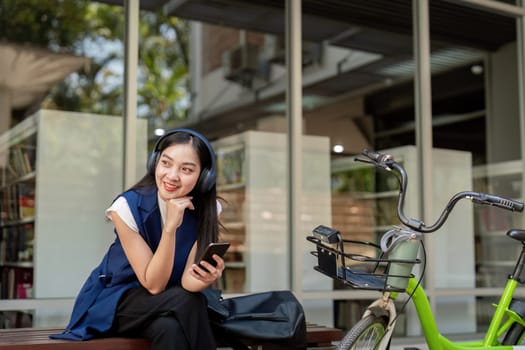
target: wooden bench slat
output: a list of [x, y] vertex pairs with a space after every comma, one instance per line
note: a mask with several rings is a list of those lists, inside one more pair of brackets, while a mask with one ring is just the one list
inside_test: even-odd
[[338, 341], [342, 339], [343, 333], [341, 329], [333, 328], [312, 324], [307, 324], [307, 344], [310, 346], [318, 346], [318, 347], [331, 345], [333, 341]]
[[[62, 332], [62, 329], [50, 328], [16, 328], [14, 329], [0, 329], [0, 350], [145, 350], [150, 348], [150, 341], [142, 338], [124, 338], [118, 337], [95, 339], [88, 341], [72, 341], [53, 339], [48, 338], [50, 334], [56, 334]], [[309, 346], [328, 346], [334, 341], [340, 340], [343, 332], [339, 329], [326, 327], [312, 324], [307, 324], [307, 341]]]
[[62, 332], [62, 329], [48, 328], [20, 328], [18, 329], [4, 329], [0, 330], [0, 349], [19, 350], [32, 350], [36, 349], [41, 350], [140, 350], [149, 349], [150, 345], [150, 341], [140, 338], [135, 339], [115, 337], [109, 338], [95, 339], [88, 341], [71, 341], [54, 339], [50, 339], [49, 335]]

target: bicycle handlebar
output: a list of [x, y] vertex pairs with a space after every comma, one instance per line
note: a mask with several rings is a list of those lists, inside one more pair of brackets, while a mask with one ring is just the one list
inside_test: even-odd
[[427, 233], [436, 231], [443, 225], [456, 203], [460, 200], [466, 198], [477, 204], [497, 206], [496, 207], [512, 211], [517, 211], [522, 212], [524, 208], [524, 203], [495, 195], [478, 192], [466, 191], [460, 192], [454, 195], [449, 201], [434, 224], [430, 225], [426, 225], [423, 221], [406, 217], [403, 210], [404, 206], [405, 193], [407, 184], [407, 175], [405, 169], [398, 163], [394, 159], [392, 155], [380, 153], [366, 148], [362, 152], [363, 157], [356, 157], [355, 160], [372, 164], [377, 167], [389, 171], [395, 171], [400, 175], [399, 184], [399, 191], [397, 213], [399, 218], [402, 223], [418, 232]]
[[521, 212], [524, 208], [524, 203], [517, 201], [490, 194], [473, 192], [471, 200], [476, 203], [483, 204], [493, 205], [501, 208], [513, 211], [517, 211]]

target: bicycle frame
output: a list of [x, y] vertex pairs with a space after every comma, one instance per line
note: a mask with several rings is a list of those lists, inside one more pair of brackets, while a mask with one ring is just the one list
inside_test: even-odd
[[[462, 342], [454, 342], [439, 333], [439, 330], [427, 296], [423, 288], [413, 276], [409, 280], [406, 292], [411, 298], [417, 312], [426, 342], [430, 350], [486, 350], [496, 345], [499, 350], [510, 350], [516, 347], [510, 345], [506, 346], [500, 345], [498, 338], [504, 334], [515, 321], [524, 326], [525, 326], [525, 321], [517, 314], [509, 308], [515, 289], [519, 283], [515, 280], [509, 278], [507, 282], [488, 329], [483, 339], [478, 341]], [[392, 300], [396, 299], [397, 293], [388, 297]], [[371, 306], [378, 304], [371, 303]], [[383, 299], [377, 299], [384, 301]]]

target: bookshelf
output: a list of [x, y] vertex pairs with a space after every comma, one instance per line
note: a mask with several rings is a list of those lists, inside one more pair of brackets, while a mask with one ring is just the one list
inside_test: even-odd
[[[0, 299], [18, 299], [33, 298], [33, 270], [35, 195], [36, 143], [36, 126], [32, 120], [26, 120], [0, 136], [0, 277]], [[31, 315], [24, 312], [5, 312], [0, 315], [0, 329], [9, 326], [26, 326], [30, 323]]]
[[[104, 211], [118, 193], [122, 191], [122, 167], [123, 147], [122, 117], [48, 110], [41, 110], [13, 127], [0, 136], [0, 285], [0, 328], [36, 326], [49, 327], [63, 326], [69, 319], [71, 303], [91, 269], [96, 266], [114, 238], [112, 225], [104, 219]], [[144, 175], [147, 156], [146, 120], [137, 120], [137, 177]], [[62, 305], [55, 303], [50, 307], [48, 300], [63, 300]], [[24, 303], [19, 301], [25, 298], [32, 298]]]
[[33, 274], [32, 270], [34, 234], [35, 175], [36, 157], [36, 128], [30, 120], [18, 125], [0, 137], [0, 254], [1, 280], [0, 299], [27, 298], [32, 296]]
[[[225, 257], [226, 267], [223, 276], [223, 288], [226, 293], [253, 292], [289, 288], [289, 256], [290, 252], [287, 207], [287, 157], [286, 134], [282, 133], [255, 131], [249, 131], [217, 140], [213, 145], [217, 155], [218, 175], [217, 183], [218, 195], [225, 200], [220, 219], [228, 231], [222, 234], [222, 239], [232, 244]], [[330, 155], [328, 138], [317, 136], [303, 136], [303, 192], [302, 213], [305, 220], [301, 229], [301, 238], [298, 243], [304, 246], [304, 263], [303, 270], [305, 283], [304, 288], [322, 290], [331, 289], [331, 285], [319, 281], [325, 277], [313, 270], [309, 253], [310, 248], [305, 238], [318, 223], [330, 224]]]

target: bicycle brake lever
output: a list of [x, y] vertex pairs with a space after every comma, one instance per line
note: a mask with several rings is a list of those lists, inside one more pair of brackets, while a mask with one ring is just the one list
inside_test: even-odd
[[389, 171], [393, 170], [392, 169], [388, 164], [389, 163], [379, 162], [375, 161], [368, 158], [358, 156], [353, 160], [360, 162], [371, 164], [377, 167], [379, 167]]
[[374, 164], [374, 165], [377, 163], [368, 158], [365, 158], [361, 156], [357, 156], [354, 160], [360, 162], [368, 163], [370, 164]]
[[365, 147], [362, 151], [362, 154], [368, 158], [369, 158], [375, 162], [381, 164], [394, 160], [393, 156], [389, 154], [377, 152], [369, 149]]

